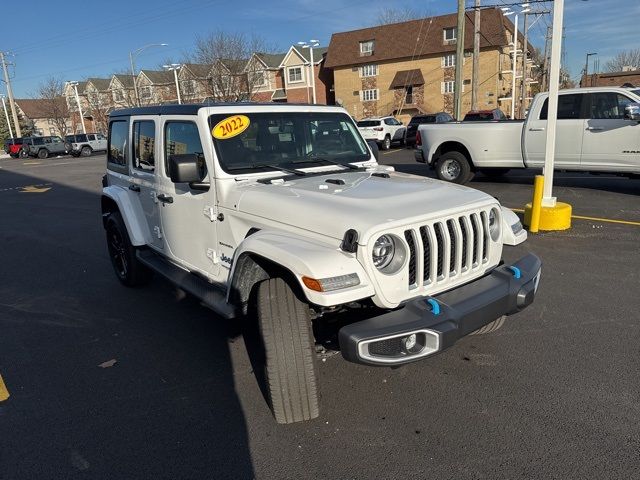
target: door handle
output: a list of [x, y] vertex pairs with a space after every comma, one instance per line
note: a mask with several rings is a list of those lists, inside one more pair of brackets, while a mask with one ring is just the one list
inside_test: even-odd
[[128, 188], [132, 191], [135, 192], [140, 192], [140, 187], [138, 185], [134, 184], [130, 184]]
[[173, 203], [173, 197], [164, 194], [160, 194], [155, 197], [161, 202], [164, 203]]
[[544, 127], [532, 128], [534, 127], [530, 128], [529, 127], [529, 131], [544, 131], [545, 129]]
[[587, 130], [592, 131], [600, 131], [605, 129], [602, 127], [587, 127]]

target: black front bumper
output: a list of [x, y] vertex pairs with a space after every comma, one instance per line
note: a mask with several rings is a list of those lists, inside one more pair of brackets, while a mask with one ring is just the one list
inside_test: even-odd
[[[472, 282], [438, 295], [414, 300], [397, 310], [343, 327], [339, 332], [340, 349], [344, 358], [352, 362], [373, 365], [396, 365], [416, 361], [439, 352], [451, 346], [460, 338], [505, 315], [517, 313], [533, 302], [540, 276], [541, 260], [533, 254], [529, 254], [512, 265], [501, 265], [487, 275]], [[413, 333], [417, 345], [407, 351], [405, 339]]]

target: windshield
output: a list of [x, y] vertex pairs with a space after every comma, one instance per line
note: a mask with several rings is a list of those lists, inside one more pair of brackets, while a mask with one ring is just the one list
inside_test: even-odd
[[364, 121], [359, 121], [357, 124], [358, 127], [372, 127], [379, 126], [382, 122], [378, 120], [366, 120]]
[[640, 89], [634, 89], [636, 90], [632, 90], [632, 94], [633, 93], [639, 97], [640, 97]]
[[267, 113], [248, 113], [230, 116], [226, 114], [212, 115], [209, 119], [214, 144], [220, 165], [226, 173], [242, 173], [291, 168], [297, 169], [334, 163], [350, 163], [366, 161], [370, 159], [369, 151], [349, 116], [343, 113], [293, 112], [271, 112]]
[[411, 118], [410, 125], [420, 124], [427, 123], [435, 123], [436, 121], [436, 117], [432, 115], [428, 116], [424, 116]]

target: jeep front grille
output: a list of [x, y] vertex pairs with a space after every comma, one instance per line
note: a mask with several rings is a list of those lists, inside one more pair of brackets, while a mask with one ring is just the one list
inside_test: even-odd
[[408, 277], [409, 288], [414, 289], [444, 283], [475, 271], [488, 261], [491, 245], [488, 228], [488, 216], [486, 212], [482, 211], [457, 216], [444, 220], [425, 225], [418, 226], [405, 230], [404, 235], [409, 248]]

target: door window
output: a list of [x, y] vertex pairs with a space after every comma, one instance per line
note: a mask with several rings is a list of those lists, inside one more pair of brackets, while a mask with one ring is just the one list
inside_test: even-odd
[[133, 164], [134, 168], [148, 172], [153, 172], [155, 167], [155, 122], [151, 121], [138, 121], [133, 123], [133, 145], [134, 149]]
[[630, 98], [618, 93], [610, 92], [601, 92], [591, 94], [590, 115], [590, 119], [624, 119], [625, 108], [628, 104], [634, 102]]
[[94, 141], [95, 139], [95, 135], [91, 134], [89, 135], [88, 136], [88, 140], [90, 141]]
[[[585, 95], [581, 94], [570, 94], [566, 95], [558, 95], [558, 113], [557, 118], [558, 120], [567, 119], [580, 119], [585, 117], [582, 113], [582, 101]], [[546, 120], [548, 112], [548, 98], [545, 100], [541, 110], [539, 119]]]
[[126, 152], [128, 132], [128, 121], [115, 121], [110, 123], [109, 128], [109, 141], [107, 162], [113, 166], [126, 167], [127, 163], [127, 157]]
[[168, 121], [165, 125], [164, 143], [165, 161], [165, 171], [167, 176], [169, 176], [168, 167], [168, 159], [170, 155], [189, 154], [194, 154], [203, 155], [203, 150], [197, 125], [193, 122], [179, 121]]

